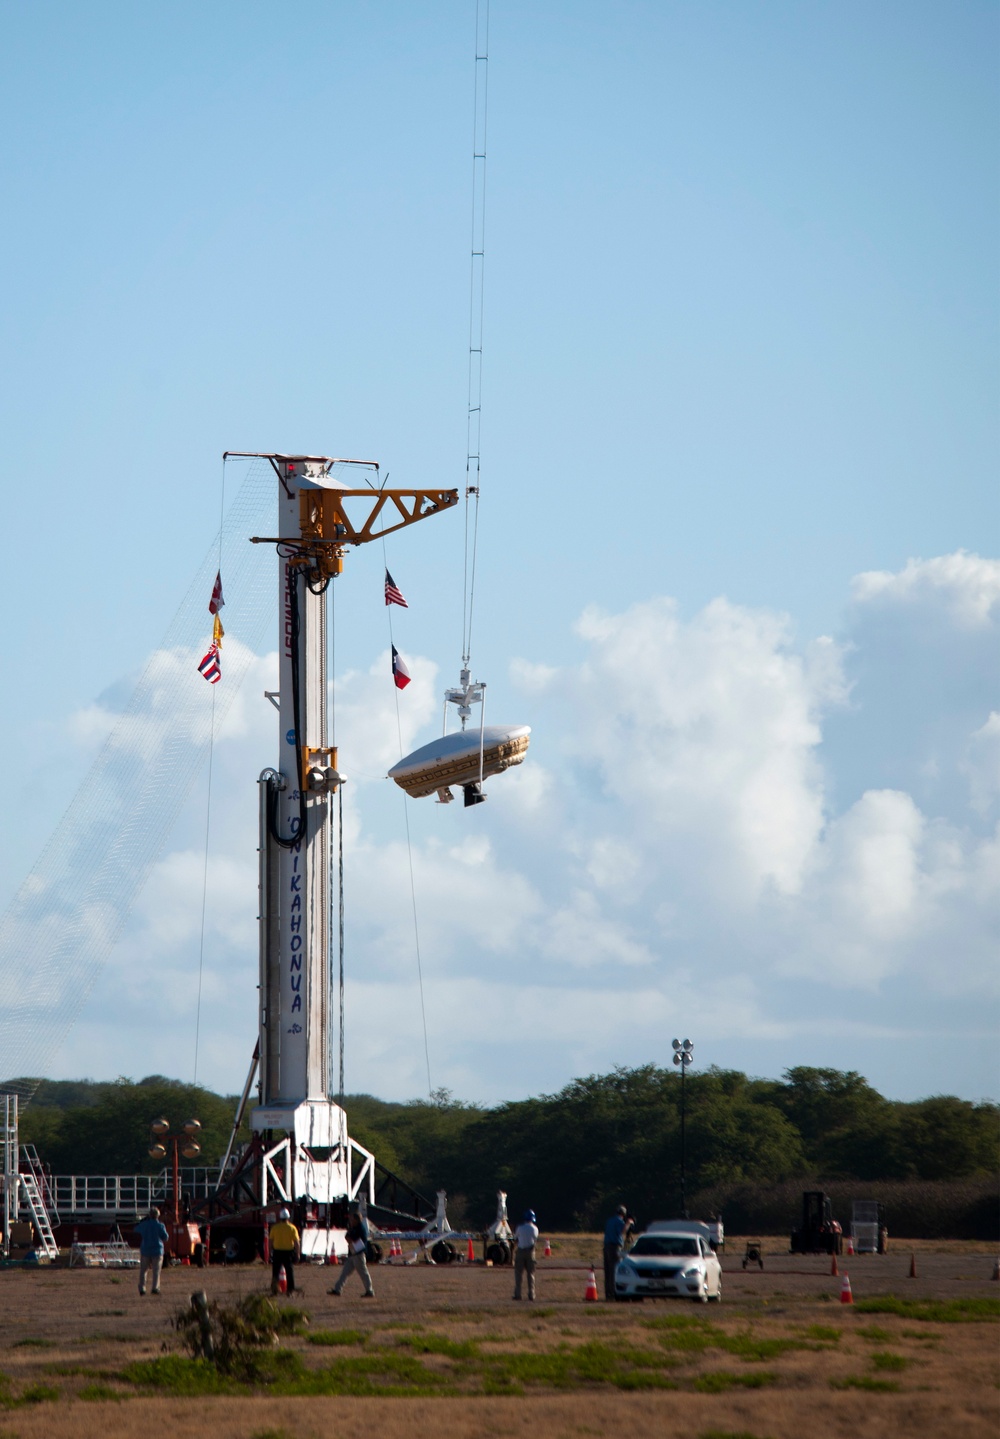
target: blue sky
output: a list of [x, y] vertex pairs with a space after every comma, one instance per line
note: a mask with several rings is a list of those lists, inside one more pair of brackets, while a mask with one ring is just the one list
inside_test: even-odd
[[[413, 805], [435, 1082], [485, 1101], [558, 1087], [576, 1073], [663, 1058], [673, 1033], [692, 1032], [700, 1060], [771, 1074], [808, 1060], [861, 1069], [890, 1094], [1000, 1094], [995, 1060], [996, 662], [1000, 599], [997, 483], [997, 8], [986, 4], [493, 4], [491, 18], [481, 577], [473, 667], [489, 683], [491, 716], [534, 725], [532, 758], [469, 816]], [[86, 771], [100, 729], [162, 638], [219, 522], [222, 450], [270, 448], [372, 456], [400, 483], [464, 483], [474, 5], [3, 5], [4, 393], [9, 544], [0, 589], [8, 699], [0, 724], [13, 762], [2, 829], [3, 898], [15, 893]], [[378, 553], [352, 556], [339, 599], [338, 652], [345, 715], [354, 713], [352, 980], [349, 1086], [403, 1098], [426, 1087], [414, 1009], [412, 937], [390, 911], [401, 884], [399, 798], [377, 778], [393, 757]], [[198, 926], [163, 923], [191, 898], [204, 815], [195, 795], [59, 1062], [67, 1074], [188, 1073]], [[208, 965], [218, 989], [202, 1072], [223, 1089], [240, 1085], [255, 1021], [253, 779], [274, 757], [270, 721], [247, 691], [242, 731], [221, 744]], [[392, 544], [389, 564], [412, 604], [396, 630], [416, 670], [406, 721], [414, 744], [433, 735], [441, 687], [456, 680], [460, 627], [460, 522], [449, 515]]]

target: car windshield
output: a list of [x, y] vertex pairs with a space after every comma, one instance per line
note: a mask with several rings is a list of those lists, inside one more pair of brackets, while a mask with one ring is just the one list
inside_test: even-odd
[[678, 1257], [699, 1256], [698, 1240], [692, 1238], [666, 1235], [643, 1235], [638, 1238], [630, 1253], [637, 1256]]

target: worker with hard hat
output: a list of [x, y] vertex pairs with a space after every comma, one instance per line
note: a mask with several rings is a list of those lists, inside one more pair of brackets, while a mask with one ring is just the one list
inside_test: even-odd
[[288, 1293], [295, 1292], [294, 1270], [293, 1265], [299, 1260], [301, 1252], [300, 1234], [297, 1228], [291, 1221], [290, 1211], [283, 1207], [279, 1212], [277, 1222], [270, 1227], [269, 1240], [272, 1274], [271, 1293], [278, 1294], [280, 1273], [284, 1269]]
[[529, 1301], [535, 1301], [535, 1271], [536, 1267], [535, 1248], [539, 1235], [535, 1212], [529, 1209], [525, 1213], [522, 1221], [515, 1230], [516, 1241], [514, 1275], [515, 1281], [513, 1299], [519, 1302], [522, 1298], [522, 1280], [527, 1275], [527, 1296]]

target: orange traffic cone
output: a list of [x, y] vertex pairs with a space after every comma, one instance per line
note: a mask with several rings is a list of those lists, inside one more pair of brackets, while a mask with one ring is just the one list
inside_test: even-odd
[[853, 1244], [853, 1238], [849, 1235], [847, 1249], [847, 1254], [850, 1256], [854, 1255], [855, 1252]]
[[475, 1252], [472, 1237], [470, 1236], [468, 1240], [467, 1257], [467, 1263], [475, 1263]]
[[909, 1270], [909, 1278], [917, 1278], [917, 1270], [915, 1258], [915, 1253], [911, 1253], [911, 1260]]
[[597, 1302], [599, 1297], [598, 1294], [595, 1270], [591, 1265], [587, 1286], [584, 1297], [584, 1302]]
[[550, 1240], [547, 1238], [545, 1242], [544, 1257], [551, 1257], [552, 1252]]
[[832, 1256], [831, 1269], [830, 1271], [831, 1275], [835, 1277], [839, 1275], [838, 1262], [835, 1252]]
[[853, 1305], [853, 1296], [849, 1279], [849, 1275], [845, 1273], [843, 1277], [840, 1295], [840, 1300], [841, 1304], [849, 1304]]
[[401, 1240], [397, 1238], [397, 1239], [393, 1241], [394, 1245], [394, 1255], [397, 1257], [402, 1257], [403, 1250], [402, 1252]]
[[287, 1278], [284, 1266], [280, 1266], [278, 1277], [277, 1287], [280, 1294], [287, 1294]]

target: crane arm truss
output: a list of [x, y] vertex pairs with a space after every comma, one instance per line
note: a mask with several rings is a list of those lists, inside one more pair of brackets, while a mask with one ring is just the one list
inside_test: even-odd
[[[412, 490], [400, 489], [356, 489], [317, 489], [300, 491], [300, 519], [302, 540], [341, 544], [359, 545], [377, 539], [457, 505], [459, 496], [457, 489]], [[350, 518], [345, 501], [364, 498], [371, 503], [366, 517], [358, 524]], [[381, 520], [380, 528], [374, 527]]]
[[[375, 540], [456, 506], [459, 498], [457, 489], [412, 490], [396, 489], [332, 489], [314, 488], [299, 491], [301, 539], [291, 541], [273, 537], [252, 537], [252, 543], [273, 543], [284, 546], [292, 562], [304, 563], [324, 577], [342, 573], [344, 549], [349, 545], [356, 546]], [[369, 502], [365, 516], [351, 519], [345, 501], [362, 499]]]

